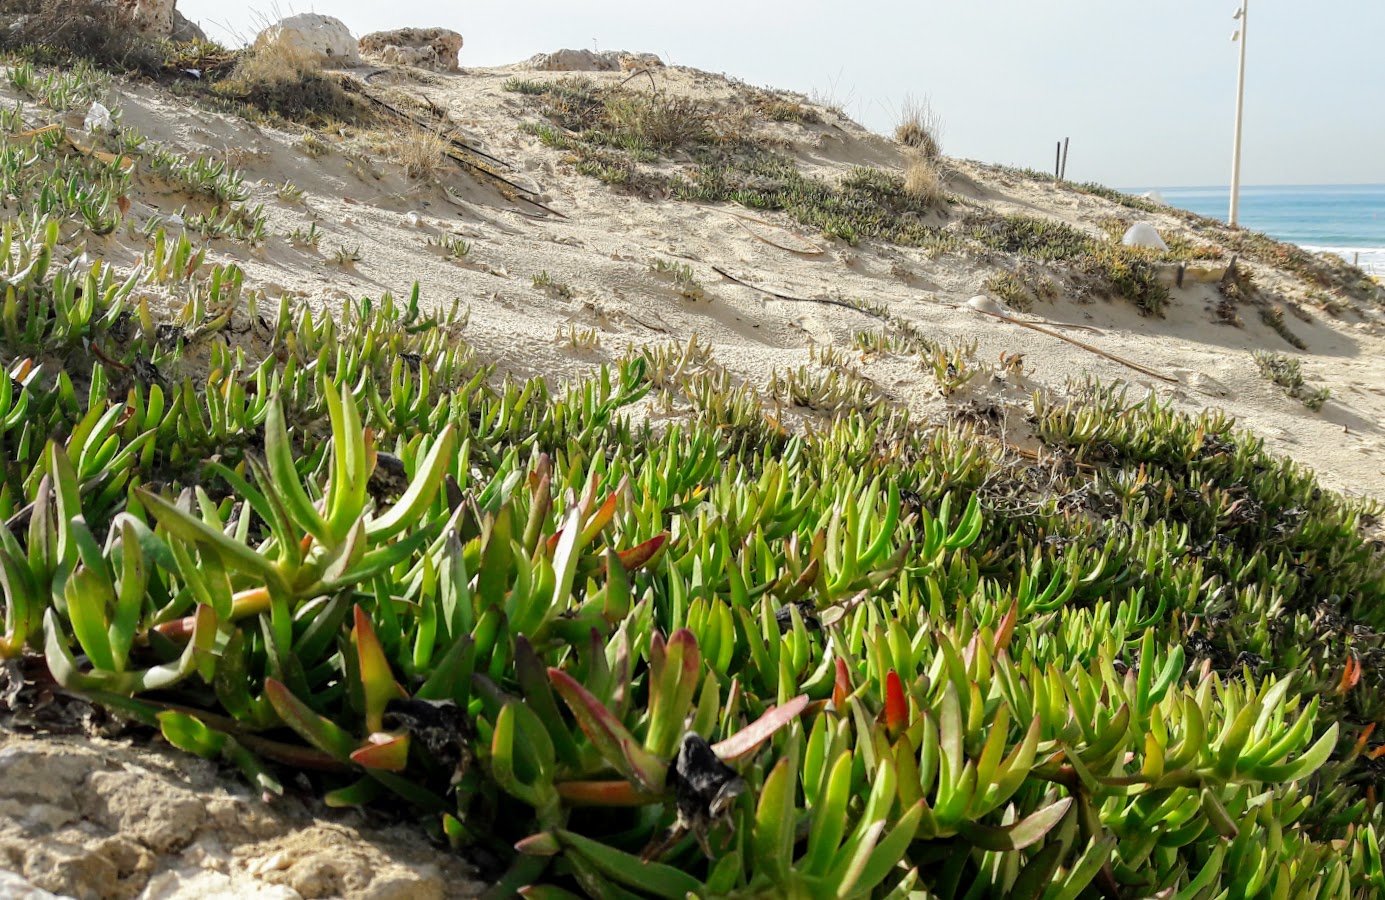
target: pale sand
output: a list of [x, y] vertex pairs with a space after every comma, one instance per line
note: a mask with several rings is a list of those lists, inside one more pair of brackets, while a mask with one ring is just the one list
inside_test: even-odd
[[[374, 80], [377, 90], [390, 85], [448, 108], [468, 141], [507, 161], [567, 219], [522, 216], [498, 192], [452, 167], [439, 175], [458, 201], [435, 186], [410, 182], [384, 160], [354, 160], [340, 149], [313, 160], [296, 145], [296, 136], [194, 108], [146, 86], [118, 88], [125, 121], [188, 152], [226, 154], [257, 183], [252, 202], [264, 202], [274, 236], [262, 250], [218, 241], [210, 258], [244, 266], [248, 283], [276, 298], [286, 290], [323, 309], [337, 309], [345, 299], [389, 291], [405, 296], [416, 279], [427, 302], [446, 305], [459, 295], [472, 311], [466, 339], [503, 372], [561, 380], [619, 356], [630, 346], [682, 341], [695, 333], [714, 348], [717, 360], [742, 379], [764, 386], [774, 370], [811, 366], [810, 345], [831, 345], [849, 353], [854, 332], [880, 323], [841, 307], [780, 301], [717, 276], [714, 265], [768, 289], [803, 297], [856, 297], [882, 304], [938, 337], [978, 342], [978, 360], [993, 364], [1003, 352], [1024, 354], [1024, 375], [1007, 383], [978, 378], [952, 404], [978, 398], [1004, 404], [1008, 418], [1021, 423], [1034, 388], [1062, 393], [1071, 378], [1128, 382], [1135, 398], [1152, 389], [1186, 411], [1220, 406], [1278, 451], [1316, 469], [1326, 485], [1344, 492], [1385, 497], [1385, 343], [1378, 310], [1333, 319], [1315, 311], [1312, 323], [1285, 317], [1310, 350], [1296, 352], [1245, 308], [1243, 328], [1217, 324], [1211, 309], [1220, 297], [1211, 285], [1175, 290], [1164, 319], [1145, 318], [1123, 300], [1078, 303], [1066, 296], [1037, 304], [1030, 317], [1093, 326], [1101, 333], [1069, 332], [1075, 337], [1178, 379], [1177, 386], [1162, 383], [1061, 341], [978, 313], [965, 304], [996, 269], [983, 257], [941, 256], [865, 240], [857, 248], [822, 237], [779, 214], [748, 213], [778, 227], [750, 226], [780, 244], [826, 247], [820, 256], [789, 253], [758, 240], [728, 214], [743, 210], [633, 197], [572, 171], [562, 152], [544, 147], [518, 125], [537, 118], [525, 98], [500, 87], [510, 77], [558, 78], [513, 67], [415, 79], [392, 73]], [[950, 190], [999, 211], [1053, 217], [1099, 234], [1098, 220], [1116, 214], [1148, 218], [1102, 199], [964, 161], [948, 161]], [[810, 173], [831, 178], [858, 164], [902, 169], [906, 161], [900, 145], [827, 112], [821, 125], [764, 123]], [[948, 415], [931, 374], [912, 358], [851, 354], [855, 364], [885, 395], [930, 419]], [[1299, 357], [1308, 383], [1331, 388], [1332, 400], [1316, 414], [1261, 377], [1250, 353], [1263, 347]], [[684, 68], [654, 71], [659, 90], [725, 98], [745, 88], [725, 78]], [[707, 296], [687, 301], [648, 267], [654, 257], [690, 264]], [[459, 234], [473, 245], [466, 266], [446, 261], [425, 245], [429, 236]], [[92, 248], [128, 266], [143, 246], [119, 235]], [[1254, 265], [1258, 282], [1300, 299], [1308, 285]], [[599, 331], [601, 347], [579, 352], [556, 335], [573, 325]], [[283, 236], [314, 221], [323, 234], [319, 251], [295, 249]], [[574, 290], [570, 300], [533, 286], [531, 276], [542, 271]], [[306, 204], [281, 203], [273, 189], [286, 178], [307, 191]], [[338, 245], [359, 246], [364, 258], [350, 271], [329, 260]], [[1152, 217], [1165, 236], [1188, 228], [1172, 215]], [[405, 221], [412, 209], [424, 213], [421, 228]], [[592, 76], [603, 83], [625, 79], [617, 73]], [[153, 211], [136, 203], [137, 220]], [[643, 75], [630, 88], [649, 89]]]

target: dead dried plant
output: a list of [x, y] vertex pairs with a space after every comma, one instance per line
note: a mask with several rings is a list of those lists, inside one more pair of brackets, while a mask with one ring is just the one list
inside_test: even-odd
[[449, 142], [439, 131], [420, 128], [407, 130], [388, 141], [385, 148], [388, 158], [402, 167], [407, 177], [417, 180], [428, 180], [444, 167], [448, 158], [446, 154]]
[[931, 206], [941, 204], [945, 195], [943, 174], [937, 161], [920, 152], [910, 153], [910, 159], [906, 169], [904, 187], [905, 192]]
[[370, 118], [362, 102], [344, 90], [339, 80], [325, 72], [320, 58], [303, 49], [282, 41], [267, 43], [247, 51], [241, 56], [229, 78], [217, 84], [214, 89], [218, 94], [253, 106], [264, 112], [291, 121], [309, 124], [337, 122], [362, 122]]
[[940, 116], [932, 107], [927, 97], [921, 99], [907, 94], [901, 106], [900, 122], [895, 131], [896, 140], [917, 151], [928, 161], [933, 161], [939, 158], [941, 154], [942, 121]]

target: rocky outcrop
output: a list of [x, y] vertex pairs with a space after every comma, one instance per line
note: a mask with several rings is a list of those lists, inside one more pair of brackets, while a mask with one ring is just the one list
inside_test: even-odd
[[661, 68], [664, 64], [657, 55], [648, 53], [632, 53], [624, 51], [612, 51], [596, 52], [588, 50], [563, 49], [552, 53], [535, 55], [526, 62], [528, 68], [543, 71], [631, 71], [640, 69]]
[[203, 900], [209, 897], [272, 900], [337, 897], [353, 900], [436, 900], [477, 896], [481, 887], [458, 855], [431, 847], [421, 829], [368, 823], [360, 814], [309, 807], [290, 797], [257, 798], [239, 782], [224, 779], [214, 764], [187, 755], [92, 738], [25, 738], [0, 734], [0, 897], [46, 900], [53, 897]]
[[453, 31], [441, 28], [403, 28], [369, 34], [359, 39], [359, 49], [361, 54], [383, 63], [393, 65], [405, 65], [440, 72], [458, 72], [459, 54], [463, 44], [463, 36]]
[[207, 40], [206, 34], [197, 23], [191, 21], [175, 8], [173, 14], [173, 21], [172, 30], [169, 36], [172, 41], [183, 43]]
[[329, 66], [347, 67], [360, 65], [361, 61], [357, 42], [343, 22], [335, 17], [309, 13], [292, 16], [284, 19], [260, 32], [255, 43], [256, 48], [279, 45], [314, 56]]
[[169, 37], [174, 30], [175, 0], [118, 0], [119, 7], [124, 10], [135, 30], [141, 34], [152, 37]]
[[[176, 9], [176, 0], [102, 0], [98, 5], [115, 13], [115, 20], [122, 28], [126, 27], [143, 37], [184, 42], [207, 39], [205, 34], [197, 24], [189, 20]], [[10, 15], [8, 8], [0, 10], [0, 28], [20, 30], [34, 25], [50, 13]], [[59, 25], [76, 25], [84, 21], [93, 22], [96, 17], [106, 20], [98, 8], [88, 12], [61, 10]], [[9, 4], [20, 7], [24, 4]]]

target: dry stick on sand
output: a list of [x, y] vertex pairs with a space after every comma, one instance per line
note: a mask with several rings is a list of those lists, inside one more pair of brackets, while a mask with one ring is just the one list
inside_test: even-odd
[[1105, 351], [1086, 343], [1035, 324], [1006, 316], [1002, 314], [973, 308], [975, 312], [1036, 331], [1061, 340], [1144, 374], [1172, 384], [1180, 384], [1177, 378], [1160, 373]]
[[[453, 138], [447, 138], [449, 146], [444, 149], [444, 154], [474, 175], [480, 175], [507, 186], [516, 192], [513, 198], [541, 209], [550, 214], [564, 219], [568, 217], [531, 196], [532, 192], [515, 182], [493, 171], [481, 162], [467, 158], [466, 154], [472, 154], [480, 158], [495, 159]], [[428, 127], [411, 116], [372, 94], [361, 85], [344, 78], [343, 84], [350, 87], [368, 100], [392, 114], [396, 117], [420, 127]], [[494, 160], [502, 165], [509, 165], [501, 160]]]
[[714, 264], [711, 268], [720, 275], [734, 282], [778, 299], [791, 302], [814, 303], [837, 306], [885, 321], [889, 321], [887, 317], [842, 301], [822, 298], [804, 298], [787, 295], [766, 289], [745, 281], [732, 275]]
[[[384, 107], [397, 116], [409, 120], [420, 128], [431, 129], [435, 123], [427, 123], [402, 110], [398, 109], [374, 96], [367, 91], [361, 90], [351, 82], [349, 76], [345, 76], [342, 83], [349, 89], [356, 90], [368, 99]], [[445, 138], [455, 147], [510, 170], [517, 168], [513, 164], [485, 152], [453, 136]], [[381, 73], [385, 70], [378, 70], [367, 73], [360, 80], [366, 85], [370, 85], [370, 78]], [[423, 101], [432, 106], [432, 101], [425, 97]]]
[[725, 213], [737, 220], [737, 224], [755, 238], [771, 246], [789, 253], [811, 256], [818, 256], [826, 253], [825, 249], [804, 238], [804, 242], [810, 245], [812, 249], [806, 250], [789, 247], [778, 243], [758, 233], [747, 226], [744, 222], [751, 222], [764, 225], [771, 228], [779, 227], [764, 220], [735, 213]]

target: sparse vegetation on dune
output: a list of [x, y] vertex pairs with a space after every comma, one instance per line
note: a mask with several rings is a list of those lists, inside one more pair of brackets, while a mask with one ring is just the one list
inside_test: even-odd
[[928, 221], [935, 209], [923, 199], [907, 192], [903, 177], [877, 169], [862, 167], [853, 170], [836, 184], [803, 175], [793, 161], [765, 150], [744, 154], [706, 154], [696, 166], [672, 182], [672, 192], [679, 198], [704, 202], [735, 202], [752, 209], [784, 212], [801, 223], [819, 229], [823, 234], [853, 243], [863, 238], [878, 238], [905, 245], [932, 246], [949, 241], [943, 230]]
[[167, 52], [159, 43], [140, 36], [132, 27], [130, 6], [96, 0], [6, 0], [0, 11], [0, 53], [23, 53], [25, 59], [42, 64], [70, 64], [80, 61], [117, 71], [156, 74], [164, 70]]
[[[1332, 254], [1313, 254], [1297, 246], [1242, 227], [1232, 227], [1223, 222], [1112, 189], [1099, 184], [1063, 182], [1060, 187], [1101, 198], [1140, 212], [1171, 216], [1192, 227], [1199, 237], [1196, 243], [1178, 236], [1188, 251], [1203, 257], [1221, 258], [1234, 253], [1261, 264], [1294, 273], [1324, 291], [1331, 292], [1356, 302], [1385, 306], [1385, 289], [1371, 280], [1363, 271]], [[1029, 169], [1014, 169], [1002, 166], [986, 166], [989, 170], [1056, 184], [1056, 180], [1051, 174]], [[1170, 243], [1171, 250], [1178, 254], [1181, 249]]]
[[228, 76], [210, 86], [209, 90], [218, 97], [245, 105], [270, 116], [311, 125], [323, 125], [335, 122], [369, 123], [373, 117], [364, 101], [344, 89], [339, 79], [324, 72], [320, 60], [284, 41], [242, 51]]
[[[933, 253], [958, 252], [974, 246], [1048, 264], [1085, 294], [1126, 299], [1146, 315], [1160, 316], [1169, 293], [1159, 277], [1157, 264], [1214, 257], [1222, 253], [1218, 247], [1173, 235], [1168, 253], [1157, 254], [1104, 241], [1057, 221], [1027, 216], [1000, 216], [978, 209], [950, 225], [945, 218], [948, 205], [942, 166], [926, 143], [914, 148], [904, 177], [878, 168], [858, 167], [834, 183], [804, 175], [792, 158], [758, 143], [741, 129], [718, 130], [718, 116], [708, 109], [657, 94], [635, 94], [621, 88], [605, 88], [582, 76], [542, 81], [510, 79], [505, 88], [536, 99], [549, 123], [531, 123], [527, 128], [548, 146], [567, 151], [577, 172], [649, 195], [666, 195], [698, 202], [733, 202], [752, 209], [783, 212], [800, 223], [852, 244], [869, 239], [928, 249]], [[936, 117], [920, 106], [911, 111], [908, 123], [937, 129]], [[680, 160], [680, 172], [669, 176], [646, 165], [664, 157]]]
[[985, 247], [1045, 263], [1062, 265], [1088, 291], [1100, 295], [1120, 297], [1129, 301], [1146, 315], [1159, 316], [1169, 296], [1168, 288], [1159, 281], [1155, 264], [1162, 258], [1156, 252], [1124, 247], [1112, 242], [1100, 240], [1061, 222], [1021, 215], [1000, 216], [978, 212], [971, 215], [966, 224], [968, 236]]
[[1300, 361], [1283, 353], [1264, 351], [1255, 351], [1254, 359], [1264, 377], [1282, 388], [1287, 395], [1301, 401], [1310, 409], [1318, 412], [1331, 396], [1330, 389], [1323, 387], [1313, 388], [1306, 383], [1302, 374]]

